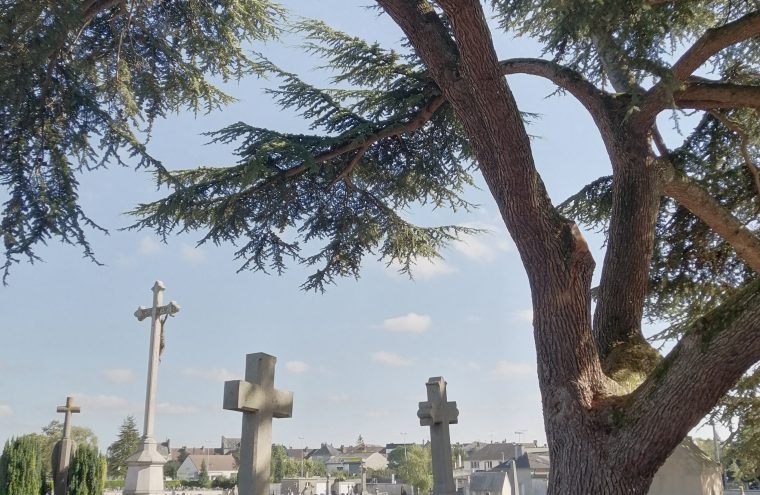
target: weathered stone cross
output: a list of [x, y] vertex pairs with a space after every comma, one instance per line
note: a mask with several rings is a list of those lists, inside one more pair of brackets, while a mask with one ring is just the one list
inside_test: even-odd
[[179, 306], [173, 301], [166, 305], [162, 305], [164, 285], [161, 281], [156, 281], [151, 289], [153, 293], [153, 304], [151, 308], [144, 308], [140, 305], [133, 315], [140, 321], [150, 317], [151, 323], [150, 351], [148, 361], [148, 369], [143, 436], [137, 451], [126, 460], [127, 467], [123, 495], [156, 495], [164, 493], [163, 466], [167, 460], [157, 451], [157, 444], [154, 438], [155, 404], [159, 358], [163, 325], [161, 317], [173, 316], [180, 310]]
[[455, 402], [447, 402], [446, 383], [442, 377], [431, 377], [426, 384], [428, 401], [419, 403], [418, 417], [422, 426], [430, 426], [433, 478], [434, 482], [433, 495], [456, 495], [456, 489], [453, 478], [449, 424], [456, 424], [458, 420], [458, 410]]
[[66, 406], [57, 406], [57, 413], [65, 413], [64, 422], [63, 438], [71, 438], [71, 413], [80, 413], [82, 409], [78, 406], [74, 406], [73, 398], [69, 396], [66, 400]]
[[57, 406], [57, 413], [65, 413], [63, 434], [62, 439], [55, 443], [53, 454], [53, 465], [54, 491], [55, 495], [65, 495], [67, 491], [68, 479], [68, 473], [72, 455], [75, 449], [75, 444], [71, 436], [71, 415], [74, 413], [80, 413], [82, 408], [74, 406], [73, 397], [67, 397], [65, 406]]
[[293, 393], [274, 389], [275, 357], [264, 353], [253, 353], [246, 356], [245, 382], [238, 380], [225, 382], [223, 409], [243, 412], [240, 458], [238, 479], [239, 495], [269, 495], [269, 485], [271, 464], [272, 418], [288, 418], [292, 416]]
[[162, 306], [164, 285], [161, 281], [156, 281], [151, 289], [153, 293], [153, 306], [149, 308], [138, 307], [134, 314], [138, 321], [151, 317], [151, 336], [150, 351], [148, 363], [148, 377], [146, 391], [146, 399], [143, 438], [153, 438], [154, 432], [155, 406], [155, 399], [157, 380], [157, 370], [159, 362], [159, 353], [162, 331], [160, 317], [165, 315], [172, 316], [181, 309], [174, 301]]

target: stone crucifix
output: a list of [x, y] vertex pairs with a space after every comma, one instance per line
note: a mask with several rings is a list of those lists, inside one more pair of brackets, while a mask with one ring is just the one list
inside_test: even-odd
[[81, 408], [74, 405], [73, 398], [69, 396], [66, 400], [66, 405], [57, 407], [57, 412], [65, 414], [64, 419], [63, 436], [54, 446], [52, 463], [53, 467], [54, 489], [55, 495], [66, 495], [68, 482], [68, 473], [72, 455], [76, 447], [75, 443], [71, 437], [71, 430], [72, 414], [81, 412]]
[[268, 495], [271, 465], [272, 418], [292, 418], [293, 392], [275, 390], [274, 385], [275, 357], [264, 353], [253, 353], [246, 356], [245, 380], [227, 381], [224, 388], [223, 409], [243, 412], [238, 481], [239, 495]]
[[418, 415], [421, 425], [430, 427], [433, 479], [434, 483], [433, 495], [456, 495], [456, 490], [453, 477], [449, 424], [457, 424], [459, 411], [456, 406], [456, 402], [447, 402], [446, 383], [442, 377], [431, 377], [426, 384], [428, 401], [419, 403]]
[[153, 304], [151, 308], [145, 308], [141, 306], [134, 312], [134, 316], [140, 321], [150, 317], [151, 323], [150, 349], [149, 353], [143, 436], [137, 452], [128, 458], [124, 490], [124, 495], [142, 495], [163, 494], [163, 466], [166, 462], [164, 457], [157, 451], [157, 445], [154, 436], [155, 406], [157, 378], [163, 323], [166, 317], [179, 313], [180, 307], [173, 301], [166, 305], [162, 305], [165, 286], [161, 281], [156, 281], [151, 289], [153, 293]]

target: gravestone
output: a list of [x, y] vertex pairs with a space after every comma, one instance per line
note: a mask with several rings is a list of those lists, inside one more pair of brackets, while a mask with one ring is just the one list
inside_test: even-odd
[[274, 386], [275, 357], [264, 353], [253, 353], [246, 356], [245, 380], [226, 381], [224, 390], [223, 409], [243, 412], [238, 479], [239, 495], [268, 495], [271, 465], [272, 418], [288, 418], [292, 416], [293, 394], [289, 392], [276, 390]]
[[458, 410], [455, 402], [447, 402], [446, 383], [442, 377], [431, 377], [426, 384], [428, 401], [419, 403], [418, 415], [421, 425], [430, 427], [433, 479], [434, 483], [433, 490], [433, 495], [456, 495], [456, 487], [454, 483], [451, 456], [451, 450], [449, 424], [456, 424], [458, 420]]
[[57, 412], [65, 414], [64, 420], [63, 435], [54, 447], [52, 455], [52, 461], [54, 485], [54, 495], [66, 495], [68, 480], [68, 473], [72, 456], [76, 448], [76, 444], [71, 437], [71, 415], [74, 413], [80, 413], [81, 407], [74, 406], [73, 397], [67, 397], [65, 406], [57, 406]]
[[156, 281], [152, 288], [153, 296], [153, 304], [151, 308], [139, 307], [134, 314], [138, 321], [151, 317], [151, 331], [144, 422], [144, 428], [138, 451], [127, 459], [127, 470], [123, 495], [164, 495], [164, 481], [163, 467], [166, 461], [157, 449], [157, 443], [154, 437], [155, 403], [159, 357], [163, 324], [166, 318], [175, 314], [181, 309], [174, 301], [162, 306], [164, 286], [161, 281]]

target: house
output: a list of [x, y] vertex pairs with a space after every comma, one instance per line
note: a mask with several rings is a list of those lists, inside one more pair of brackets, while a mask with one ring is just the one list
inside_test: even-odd
[[351, 474], [361, 474], [362, 466], [368, 469], [383, 469], [387, 467], [388, 463], [385, 456], [375, 451], [370, 453], [340, 453], [329, 458], [325, 464], [327, 471], [331, 473], [338, 472], [345, 472]]
[[473, 472], [481, 470], [487, 471], [508, 460], [518, 458], [522, 453], [523, 444], [499, 442], [498, 443], [478, 444], [475, 446], [468, 446], [471, 449], [467, 455], [467, 448], [465, 448], [466, 456], [463, 463], [463, 470]]
[[469, 480], [464, 491], [465, 495], [512, 495], [512, 487], [507, 472], [491, 471], [487, 472], [477, 472], [473, 473], [469, 476]]
[[205, 462], [207, 471], [210, 478], [229, 477], [237, 473], [238, 469], [235, 465], [235, 460], [233, 456], [229, 455], [212, 454], [204, 455], [197, 455], [189, 455], [179, 467], [177, 471], [177, 479], [182, 480], [197, 480], [199, 476], [204, 462]]
[[706, 455], [694, 443], [691, 439], [687, 438], [675, 449], [654, 476], [648, 495], [718, 495], [723, 494], [721, 466]]
[[281, 495], [326, 495], [327, 491], [327, 485], [328, 481], [326, 478], [314, 477], [305, 477], [303, 478], [283, 478], [280, 484], [280, 491]]
[[517, 479], [515, 483], [517, 490], [516, 495], [545, 495], [547, 491], [550, 463], [548, 450], [541, 452], [531, 452], [523, 454], [514, 461], [515, 468], [512, 472], [511, 479], [516, 475]]
[[325, 464], [329, 458], [341, 453], [334, 447], [325, 443], [322, 443], [319, 449], [315, 449], [309, 454], [307, 458]]

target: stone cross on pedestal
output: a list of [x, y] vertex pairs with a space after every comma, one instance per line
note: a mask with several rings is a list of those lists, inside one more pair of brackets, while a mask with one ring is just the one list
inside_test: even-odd
[[66, 495], [68, 480], [68, 473], [72, 455], [76, 446], [71, 436], [71, 415], [74, 413], [80, 413], [81, 407], [74, 406], [73, 397], [67, 397], [65, 406], [57, 406], [57, 413], [65, 413], [64, 420], [63, 437], [54, 445], [52, 464], [53, 468], [54, 490], [54, 495]]
[[458, 410], [455, 402], [447, 402], [446, 383], [442, 377], [431, 377], [426, 384], [428, 401], [419, 403], [418, 415], [421, 425], [430, 427], [433, 478], [434, 483], [433, 495], [456, 495], [456, 490], [453, 477], [449, 424], [456, 424], [458, 420]]
[[174, 301], [162, 306], [164, 286], [161, 281], [156, 281], [152, 288], [153, 296], [153, 304], [151, 308], [144, 308], [140, 306], [133, 315], [140, 321], [150, 317], [151, 321], [150, 351], [148, 361], [148, 376], [147, 381], [143, 435], [137, 452], [127, 459], [127, 471], [124, 488], [124, 495], [151, 495], [164, 493], [163, 477], [163, 466], [166, 462], [164, 457], [157, 451], [157, 444], [154, 438], [155, 404], [159, 355], [163, 323], [161, 317], [173, 316], [181, 309]]
[[238, 479], [239, 495], [266, 495], [270, 493], [269, 486], [271, 464], [272, 418], [288, 418], [292, 416], [293, 393], [274, 389], [275, 357], [264, 353], [253, 353], [246, 356], [245, 380], [225, 381], [223, 409], [243, 412]]

